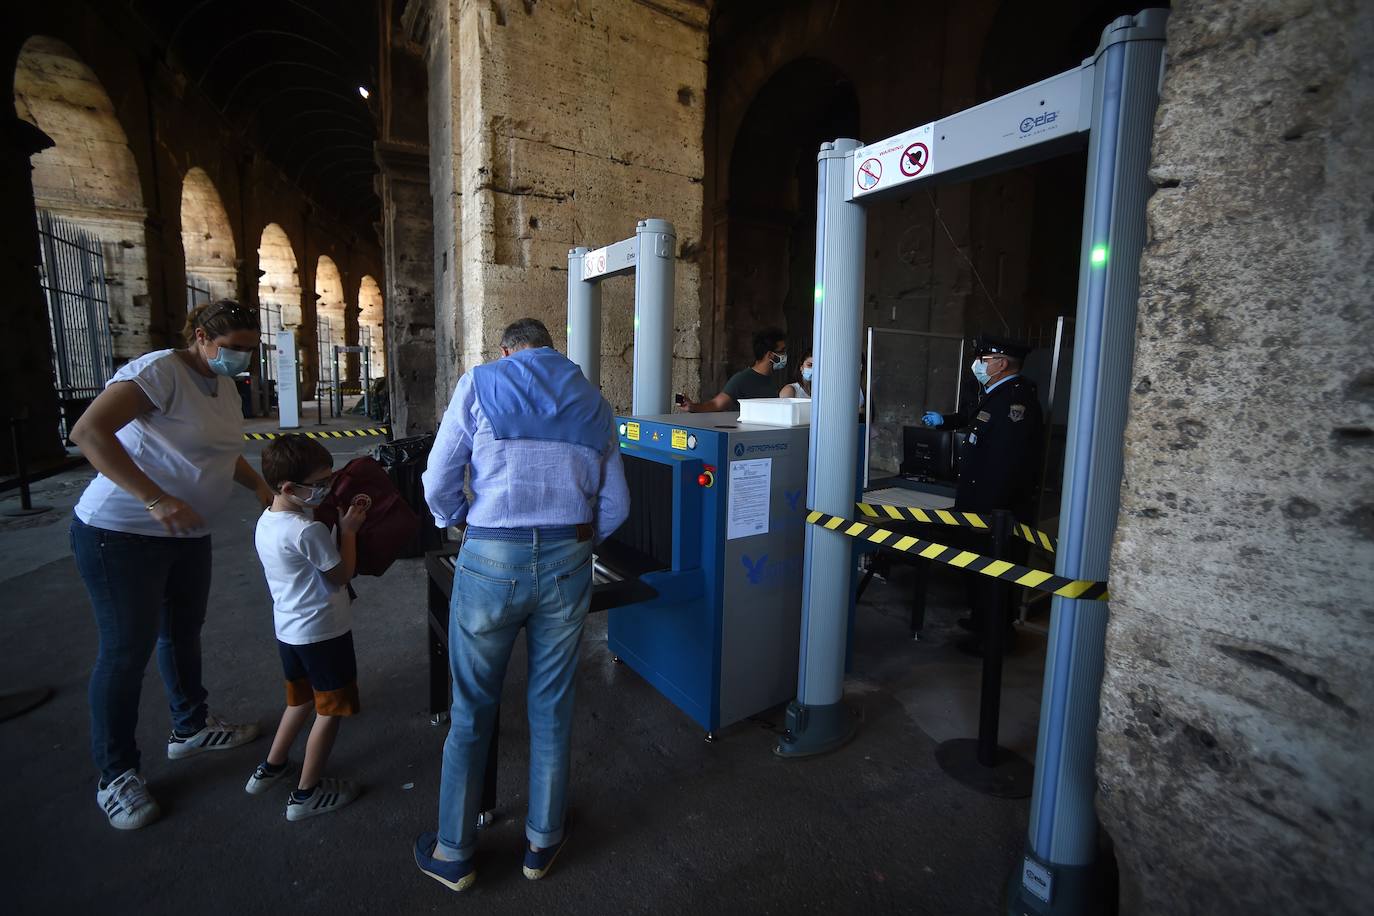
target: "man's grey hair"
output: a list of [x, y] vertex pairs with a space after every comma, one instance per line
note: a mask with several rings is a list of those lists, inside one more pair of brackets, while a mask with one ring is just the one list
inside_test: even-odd
[[522, 318], [512, 323], [505, 328], [499, 345], [506, 350], [514, 351], [526, 348], [553, 347], [553, 342], [550, 334], [544, 323], [534, 318]]

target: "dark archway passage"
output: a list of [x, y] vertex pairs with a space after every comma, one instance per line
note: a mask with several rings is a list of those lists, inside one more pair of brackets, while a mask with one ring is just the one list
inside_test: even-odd
[[728, 184], [725, 324], [727, 368], [732, 371], [751, 363], [750, 338], [754, 330], [770, 325], [782, 326], [790, 336], [792, 349], [799, 351], [810, 343], [814, 280], [816, 193], [816, 155], [820, 142], [842, 136], [854, 136], [859, 130], [859, 106], [853, 86], [837, 68], [817, 58], [804, 58], [785, 65], [760, 89], [747, 111], [732, 147]]

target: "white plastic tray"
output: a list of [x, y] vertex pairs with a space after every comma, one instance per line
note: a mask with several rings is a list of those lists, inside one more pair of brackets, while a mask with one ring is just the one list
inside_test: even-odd
[[809, 425], [811, 413], [811, 398], [756, 398], [740, 400], [739, 423], [750, 424], [787, 427], [804, 426]]

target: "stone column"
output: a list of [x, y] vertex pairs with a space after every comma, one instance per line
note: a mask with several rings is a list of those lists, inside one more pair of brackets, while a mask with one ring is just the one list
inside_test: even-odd
[[436, 354], [434, 278], [434, 232], [429, 180], [428, 149], [408, 145], [379, 143], [375, 150], [380, 169], [379, 192], [382, 199], [385, 269], [384, 313], [388, 387], [394, 434], [397, 438], [436, 430]]
[[0, 310], [0, 387], [6, 401], [0, 409], [0, 473], [11, 473], [13, 464], [8, 418], [15, 415], [28, 417], [23, 429], [29, 461], [58, 457], [63, 453], [58, 430], [59, 415], [50, 355], [52, 350], [45, 298], [39, 283], [39, 254], [29, 156], [52, 143], [38, 128], [9, 114], [0, 127], [0, 212], [7, 244], [0, 248], [0, 285], [12, 295], [8, 304]]
[[1374, 370], [1369, 353], [1374, 334], [1374, 228], [1371, 224], [1374, 74], [1367, 52], [1374, 40], [1374, 9], [1368, 4], [1261, 4], [1187, 1], [1174, 4], [1168, 28], [1168, 63], [1155, 130], [1148, 245], [1142, 258], [1138, 334], [1119, 518], [1110, 575], [1112, 596], [1098, 738], [1098, 809], [1121, 863], [1122, 914], [1367, 913], [1374, 879], [1374, 730], [1369, 722], [1374, 703]]

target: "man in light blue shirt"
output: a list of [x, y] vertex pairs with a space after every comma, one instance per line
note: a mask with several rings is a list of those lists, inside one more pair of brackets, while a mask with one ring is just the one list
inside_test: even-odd
[[475, 825], [486, 761], [507, 664], [521, 627], [527, 629], [530, 741], [529, 808], [524, 873], [530, 880], [543, 877], [563, 845], [574, 691], [580, 640], [592, 590], [592, 548], [618, 528], [628, 515], [629, 498], [609, 404], [573, 363], [553, 349], [550, 334], [540, 321], [526, 318], [509, 325], [501, 341], [502, 359], [472, 369], [462, 377], [444, 416], [423, 477], [426, 501], [439, 526], [467, 525], [456, 569], [450, 610], [449, 660], [453, 681], [452, 725], [444, 748], [438, 831], [419, 836], [413, 853], [421, 871], [459, 892], [474, 884]]

